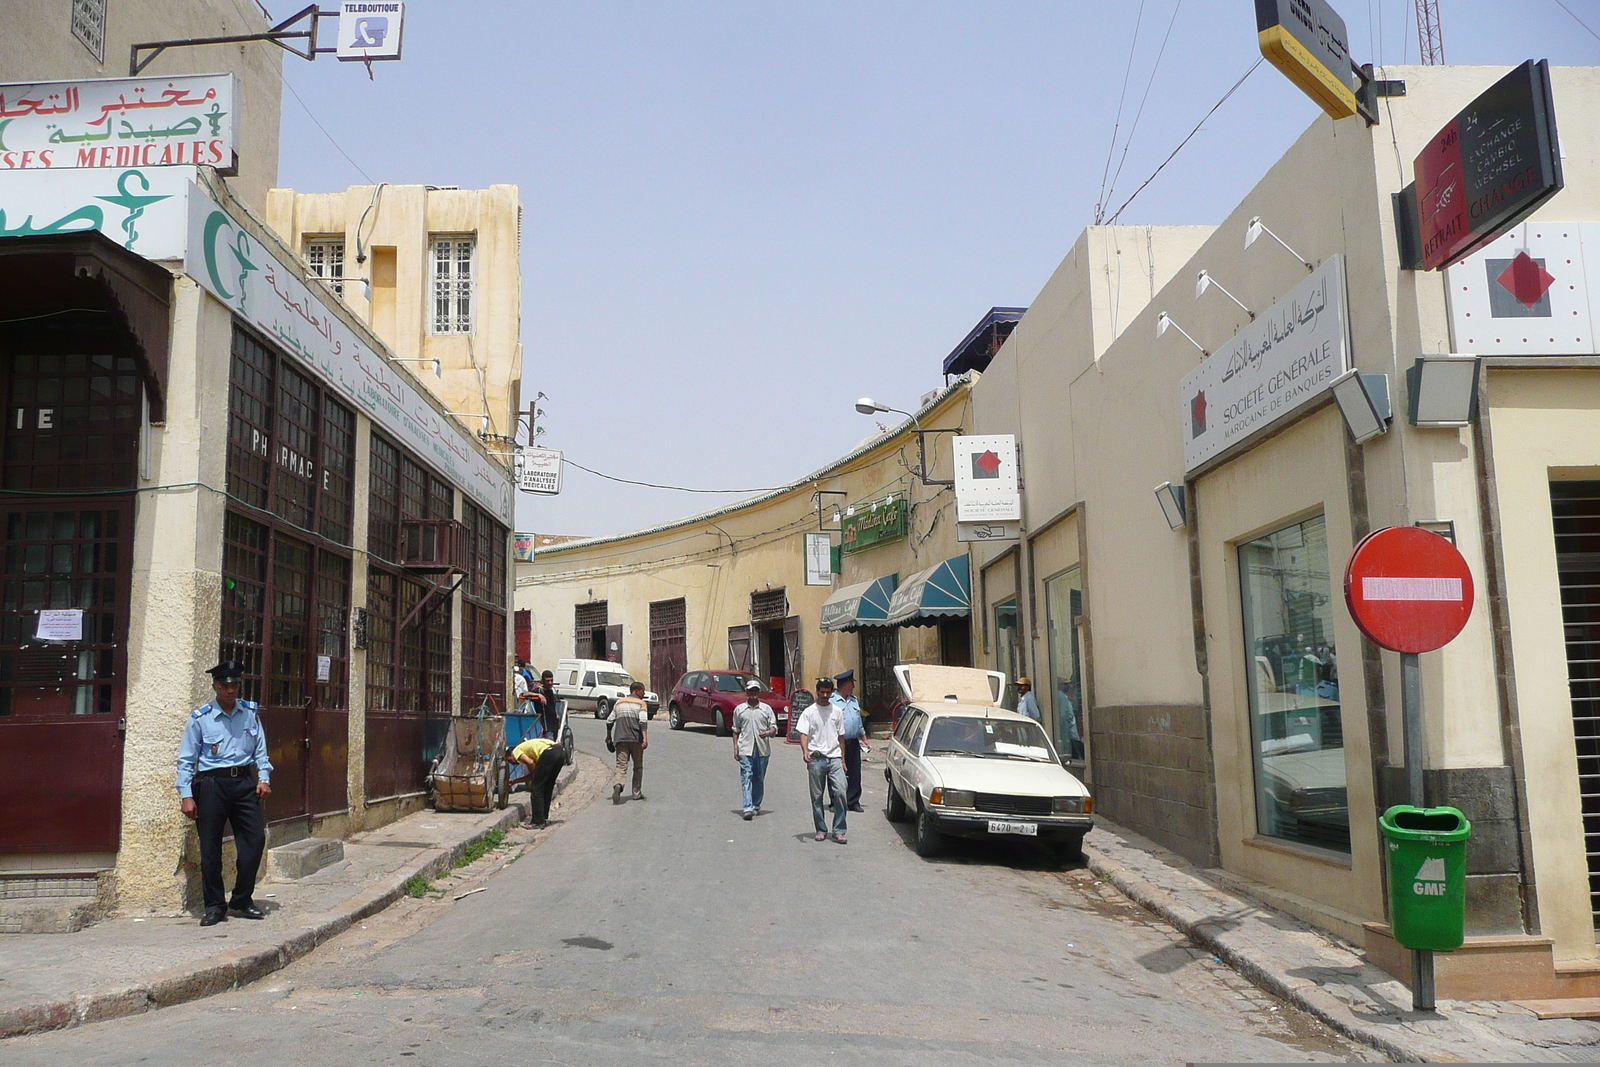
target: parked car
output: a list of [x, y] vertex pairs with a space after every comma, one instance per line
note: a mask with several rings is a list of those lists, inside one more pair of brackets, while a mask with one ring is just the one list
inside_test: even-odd
[[[610, 661], [586, 659], [561, 659], [552, 673], [556, 696], [565, 701], [569, 710], [573, 712], [591, 710], [596, 718], [605, 718], [615, 700], [628, 695], [634, 680], [620, 664]], [[645, 696], [649, 717], [653, 718], [660, 705], [658, 695], [647, 690]]]
[[[699, 723], [714, 726], [719, 736], [727, 736], [731, 731], [734, 713], [740, 704], [747, 702], [746, 685], [753, 679], [760, 683], [760, 679], [746, 672], [701, 670], [687, 672], [674, 687], [668, 699], [668, 723], [673, 730], [681, 730], [685, 723]], [[763, 683], [760, 699], [773, 709], [780, 736], [787, 735], [790, 719], [790, 701], [768, 690]]]
[[915, 849], [923, 857], [940, 853], [946, 836], [981, 838], [1022, 836], [1048, 845], [1064, 863], [1079, 857], [1084, 836], [1092, 827], [1093, 800], [1085, 786], [1064, 768], [1045, 731], [1033, 719], [1004, 709], [999, 703], [1007, 678], [998, 672], [931, 665], [898, 665], [893, 670], [910, 704], [902, 710], [899, 724], [887, 746], [885, 775], [889, 785], [886, 816], [892, 821], [915, 820]]

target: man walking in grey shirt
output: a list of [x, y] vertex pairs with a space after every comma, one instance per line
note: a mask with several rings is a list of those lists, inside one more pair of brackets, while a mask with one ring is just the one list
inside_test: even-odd
[[642, 758], [647, 745], [648, 710], [644, 698], [645, 687], [642, 682], [634, 681], [630, 689], [630, 695], [615, 702], [607, 719], [606, 739], [615, 752], [615, 770], [612, 787], [612, 802], [619, 805], [622, 801], [623, 785], [630, 760], [632, 764], [632, 800], [645, 800], [642, 791]]
[[736, 710], [733, 720], [734, 756], [740, 766], [743, 795], [743, 819], [749, 822], [759, 811], [764, 795], [764, 779], [770, 755], [770, 738], [776, 735], [776, 719], [771, 707], [759, 699], [761, 687], [757, 680], [751, 679], [746, 683], [747, 703]]

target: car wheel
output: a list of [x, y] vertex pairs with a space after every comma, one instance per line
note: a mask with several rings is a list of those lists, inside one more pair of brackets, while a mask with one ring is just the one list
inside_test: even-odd
[[936, 825], [933, 818], [926, 808], [920, 806], [916, 814], [915, 833], [915, 850], [920, 857], [935, 857], [943, 851], [943, 838]]
[[886, 809], [886, 816], [889, 821], [896, 823], [906, 821], [909, 814], [909, 810], [892, 779], [886, 774], [888, 781]]
[[1055, 857], [1061, 865], [1066, 866], [1075, 864], [1081, 860], [1083, 855], [1082, 851], [1083, 835], [1079, 833], [1058, 842], [1054, 846]]
[[597, 720], [605, 717], [609, 709], [609, 703], [607, 699], [603, 697], [599, 697], [596, 701], [594, 715]]
[[669, 705], [668, 714], [668, 722], [670, 730], [683, 730], [684, 724], [679, 706], [675, 702]]
[[715, 730], [716, 736], [723, 737], [729, 736], [730, 731], [728, 729], [722, 712], [718, 711], [715, 715]]

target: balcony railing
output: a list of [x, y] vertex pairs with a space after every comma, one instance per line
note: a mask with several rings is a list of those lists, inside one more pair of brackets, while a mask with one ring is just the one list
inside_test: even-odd
[[470, 556], [470, 548], [464, 525], [454, 520], [402, 520], [400, 535], [400, 562], [403, 567], [417, 571], [447, 574], [467, 573]]

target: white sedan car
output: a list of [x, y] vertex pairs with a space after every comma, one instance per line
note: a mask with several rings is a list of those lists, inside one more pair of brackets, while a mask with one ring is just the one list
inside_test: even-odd
[[895, 673], [910, 702], [887, 748], [885, 775], [889, 785], [886, 815], [893, 821], [916, 820], [915, 848], [920, 856], [934, 856], [941, 850], [944, 836], [1033, 838], [1052, 847], [1063, 862], [1079, 857], [1084, 836], [1092, 827], [1093, 800], [1084, 785], [1063, 767], [1047, 735], [1036, 721], [998, 706], [1006, 676], [992, 671], [929, 665], [896, 665]]

